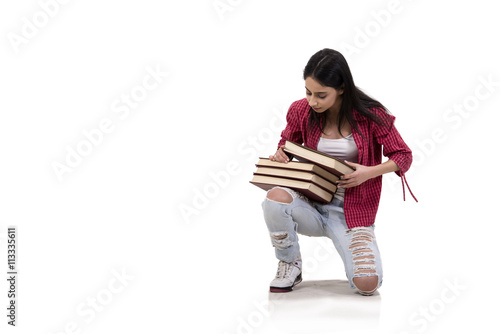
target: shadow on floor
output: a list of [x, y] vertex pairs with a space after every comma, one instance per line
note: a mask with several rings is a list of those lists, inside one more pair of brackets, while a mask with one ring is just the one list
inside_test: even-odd
[[324, 298], [348, 296], [349, 297], [358, 297], [364, 299], [379, 299], [381, 294], [377, 291], [371, 296], [364, 296], [358, 293], [355, 289], [351, 289], [347, 280], [314, 280], [310, 281], [304, 281], [297, 285], [292, 292], [284, 293], [269, 293], [269, 300], [285, 298], [293, 300], [313, 298]]
[[305, 330], [313, 323], [315, 328], [329, 329], [352, 328], [363, 329], [367, 330], [377, 328], [379, 324], [381, 303], [381, 296], [377, 290], [372, 296], [364, 296], [358, 293], [355, 289], [351, 289], [347, 280], [314, 280], [312, 281], [304, 281], [297, 285], [292, 292], [284, 293], [269, 293], [269, 300], [268, 309], [272, 314], [272, 322], [276, 325], [288, 327], [289, 333], [299, 333], [298, 329]]

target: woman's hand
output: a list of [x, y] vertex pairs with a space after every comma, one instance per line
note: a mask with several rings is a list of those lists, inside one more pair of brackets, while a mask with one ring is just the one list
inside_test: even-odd
[[352, 173], [344, 175], [337, 183], [338, 187], [345, 188], [350, 188], [359, 185], [369, 179], [382, 175], [386, 173], [394, 172], [400, 170], [399, 166], [392, 160], [389, 159], [385, 162], [381, 164], [374, 166], [366, 166], [355, 163], [344, 161], [344, 162], [356, 170]]
[[341, 188], [349, 188], [357, 186], [369, 179], [370, 179], [376, 176], [373, 172], [374, 172], [373, 167], [366, 166], [355, 163], [344, 161], [347, 164], [356, 170], [352, 173], [343, 175], [343, 177], [337, 181], [337, 186]]
[[281, 145], [283, 146], [280, 146], [274, 155], [270, 155], [269, 158], [271, 161], [275, 161], [285, 163], [289, 162], [289, 158], [285, 153], [283, 149], [285, 146], [286, 145]]

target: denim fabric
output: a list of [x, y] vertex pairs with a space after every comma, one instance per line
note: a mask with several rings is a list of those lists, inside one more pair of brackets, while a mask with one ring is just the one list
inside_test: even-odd
[[[380, 256], [374, 233], [375, 226], [348, 228], [346, 224], [343, 207], [343, 201], [334, 198], [331, 203], [325, 204], [311, 201], [299, 193], [291, 189], [279, 187], [289, 193], [294, 200], [290, 203], [284, 203], [273, 201], [266, 197], [262, 204], [266, 224], [270, 233], [272, 243], [275, 248], [276, 257], [280, 260], [287, 262], [292, 262], [299, 256], [300, 250], [298, 239], [298, 234], [316, 237], [326, 237], [330, 238], [343, 261], [345, 269], [351, 288], [356, 288], [353, 282], [353, 277], [371, 276], [378, 275], [378, 287], [381, 287], [383, 274]], [[367, 255], [373, 259], [359, 261], [359, 256]], [[372, 273], [370, 269], [374, 269], [376, 273]], [[369, 234], [373, 237], [363, 237]]]

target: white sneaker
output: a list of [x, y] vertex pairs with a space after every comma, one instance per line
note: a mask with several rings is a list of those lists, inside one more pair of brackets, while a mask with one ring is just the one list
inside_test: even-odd
[[292, 291], [293, 287], [300, 283], [302, 281], [301, 270], [301, 264], [302, 264], [300, 260], [296, 260], [295, 262], [289, 263], [283, 261], [279, 261], [277, 273], [275, 279], [271, 281], [270, 286], [270, 292], [288, 292]]

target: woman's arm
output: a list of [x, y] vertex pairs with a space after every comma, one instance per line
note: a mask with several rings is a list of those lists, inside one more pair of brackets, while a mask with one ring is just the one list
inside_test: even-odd
[[389, 159], [389, 160], [376, 166], [371, 167], [373, 175], [371, 178], [382, 175], [388, 173], [398, 171], [400, 170], [399, 166], [392, 160]]
[[400, 170], [397, 164], [393, 161], [389, 159], [389, 160], [385, 162], [375, 166], [364, 166], [359, 164], [346, 161], [344, 162], [356, 170], [352, 173], [344, 175], [341, 179], [337, 181], [337, 185], [341, 188], [348, 188], [357, 186], [362, 183], [369, 179], [388, 173], [393, 172]]

